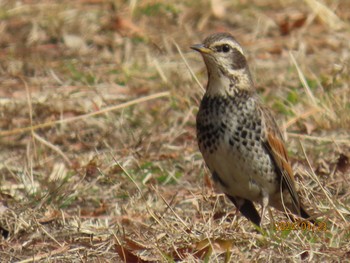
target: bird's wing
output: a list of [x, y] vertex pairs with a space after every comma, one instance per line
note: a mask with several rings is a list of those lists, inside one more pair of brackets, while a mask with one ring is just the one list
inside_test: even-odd
[[289, 162], [287, 152], [285, 147], [283, 138], [281, 132], [268, 109], [262, 111], [263, 120], [265, 121], [265, 126], [267, 129], [266, 139], [265, 140], [264, 145], [272, 160], [275, 165], [275, 168], [278, 175], [281, 176], [282, 186], [282, 190], [286, 188], [290, 194], [292, 198], [293, 205], [296, 211], [300, 214], [300, 203], [297, 191], [296, 190], [294, 182], [293, 170]]

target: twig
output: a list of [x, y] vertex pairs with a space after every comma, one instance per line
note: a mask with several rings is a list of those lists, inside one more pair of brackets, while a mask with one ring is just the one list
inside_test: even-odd
[[38, 254], [33, 257], [28, 258], [24, 260], [17, 262], [19, 263], [36, 262], [42, 259], [46, 259], [47, 260], [51, 257], [56, 255], [61, 254], [65, 252], [69, 249], [69, 246], [63, 246], [65, 247], [61, 247], [55, 250], [51, 251], [47, 253], [42, 254]]
[[199, 81], [198, 79], [187, 62], [187, 61], [182, 52], [180, 48], [176, 42], [174, 40], [173, 42], [179, 53], [186, 66], [190, 72], [190, 73], [197, 83], [199, 87], [200, 87], [203, 92], [205, 92], [205, 90], [202, 85]]
[[37, 133], [33, 132], [32, 133], [32, 134], [37, 141], [38, 139], [38, 141], [54, 151], [56, 151], [67, 163], [70, 167], [72, 164], [72, 163], [66, 155], [58, 147], [47, 141], [38, 135]]
[[294, 65], [297, 70], [298, 75], [301, 82], [305, 90], [313, 105], [318, 109], [319, 109], [318, 104], [316, 100], [316, 99], [312, 93], [310, 88], [303, 73], [300, 68], [292, 52], [289, 52], [290, 57]]
[[345, 221], [343, 222], [347, 222], [347, 221], [342, 214], [337, 208], [335, 204], [325, 189], [322, 185], [314, 171], [309, 160], [304, 147], [302, 143], [300, 142], [301, 147], [306, 160], [309, 167], [310, 168], [312, 177], [317, 183], [326, 197], [330, 203], [331, 205], [339, 216]]
[[319, 112], [321, 110], [318, 108], [314, 108], [310, 110], [300, 115], [299, 115], [292, 119], [288, 121], [288, 122], [284, 124], [282, 129], [285, 130], [297, 122], [298, 120], [302, 119], [306, 119], [306, 118], [315, 114]]
[[308, 140], [322, 142], [330, 142], [346, 144], [350, 145], [350, 139], [344, 138], [340, 138], [338, 139], [330, 137], [319, 137], [315, 136], [298, 134], [294, 133], [291, 133], [287, 132], [288, 136], [291, 137], [299, 138], [304, 140]]
[[112, 111], [117, 110], [131, 106], [136, 104], [141, 103], [155, 99], [156, 99], [169, 96], [171, 94], [168, 92], [161, 92], [159, 93], [153, 94], [151, 95], [136, 99], [117, 105], [111, 106], [101, 110], [81, 115], [69, 118], [53, 121], [48, 122], [27, 127], [14, 129], [12, 130], [4, 131], [0, 131], [0, 137], [18, 134], [39, 129], [53, 126], [59, 124], [65, 123], [72, 122], [90, 117], [106, 113]]

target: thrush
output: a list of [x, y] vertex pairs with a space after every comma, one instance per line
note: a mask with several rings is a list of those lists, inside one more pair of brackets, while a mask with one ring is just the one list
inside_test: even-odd
[[[256, 92], [245, 56], [241, 47], [232, 35], [228, 33], [216, 33], [206, 38], [202, 44], [194, 45], [190, 47], [202, 55], [207, 69], [208, 79], [205, 93], [202, 99], [196, 119], [197, 137], [198, 145], [206, 164], [211, 172], [214, 181], [244, 216], [255, 224], [259, 226], [268, 206], [272, 206], [284, 212], [290, 219], [294, 220], [293, 214], [306, 219], [310, 217], [301, 203], [295, 185], [292, 168], [289, 161], [281, 132], [269, 108], [263, 105]], [[262, 211], [260, 216], [253, 202], [259, 202], [262, 206]]]

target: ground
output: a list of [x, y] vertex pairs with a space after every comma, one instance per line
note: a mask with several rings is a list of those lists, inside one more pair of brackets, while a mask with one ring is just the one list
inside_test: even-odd
[[[345, 262], [350, 256], [350, 189], [349, 185], [350, 129], [349, 63], [350, 59], [350, 2], [318, 0], [254, 1], [239, 0], [175, 1], [156, 0], [136, 1], [88, 0], [68, 1], [30, 0], [6, 1], [0, 2], [0, 217], [0, 254], [1, 262], [221, 262], [312, 262]], [[318, 225], [301, 230], [285, 229], [287, 221], [283, 214], [272, 209], [261, 229], [255, 229], [213, 185], [197, 146], [195, 134], [195, 118], [207, 76], [202, 58], [188, 47], [200, 43], [208, 34], [220, 31], [230, 31], [243, 46], [248, 59], [257, 90], [265, 104], [271, 107], [285, 136], [301, 198], [308, 210], [319, 217]]]

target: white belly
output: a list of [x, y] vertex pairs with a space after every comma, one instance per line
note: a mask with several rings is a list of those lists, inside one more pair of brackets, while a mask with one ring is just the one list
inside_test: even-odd
[[262, 197], [262, 188], [268, 194], [276, 193], [276, 181], [270, 179], [275, 177], [274, 171], [270, 169], [264, 169], [265, 165], [270, 165], [271, 160], [268, 155], [263, 152], [257, 154], [247, 150], [246, 148], [234, 148], [229, 146], [229, 144], [222, 141], [216, 151], [210, 154], [207, 151], [203, 156], [211, 172], [216, 172], [220, 179], [225, 184], [219, 184], [219, 186], [222, 190], [225, 193], [232, 196], [236, 196], [253, 201], [259, 201]]

